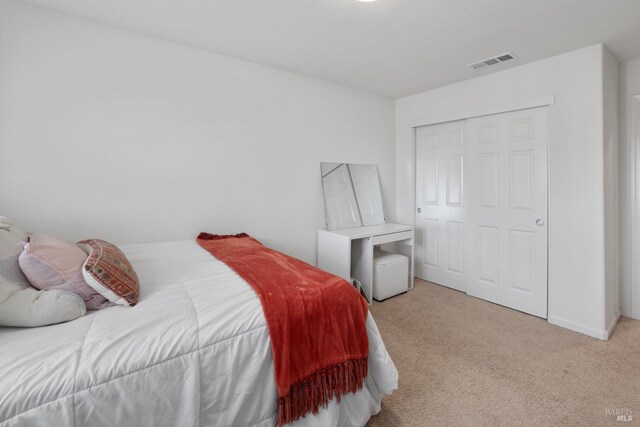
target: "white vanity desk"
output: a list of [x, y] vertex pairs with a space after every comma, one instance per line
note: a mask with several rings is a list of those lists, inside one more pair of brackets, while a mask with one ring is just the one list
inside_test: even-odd
[[413, 263], [414, 241], [414, 230], [411, 226], [389, 223], [382, 224], [328, 231], [324, 230], [318, 230], [318, 267], [341, 277], [349, 281], [353, 278], [360, 281], [370, 302], [372, 294], [374, 246], [385, 245], [385, 250], [406, 255], [409, 259], [409, 275], [407, 279], [409, 288], [413, 288], [414, 267]]

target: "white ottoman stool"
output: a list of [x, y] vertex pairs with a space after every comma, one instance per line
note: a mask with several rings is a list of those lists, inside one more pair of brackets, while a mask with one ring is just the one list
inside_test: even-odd
[[374, 300], [380, 301], [408, 291], [408, 257], [380, 250], [376, 250], [374, 254], [373, 295]]

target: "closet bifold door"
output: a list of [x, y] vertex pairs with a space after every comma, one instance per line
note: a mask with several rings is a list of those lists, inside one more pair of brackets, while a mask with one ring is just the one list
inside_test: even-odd
[[547, 171], [548, 111], [545, 107], [467, 119], [467, 127], [469, 202], [467, 206], [467, 222], [466, 257], [468, 261], [467, 282], [467, 293], [486, 300], [544, 318], [547, 318], [547, 211]]
[[415, 256], [415, 273], [418, 278], [466, 292], [466, 270], [465, 249], [467, 189], [465, 180], [466, 133], [466, 120], [416, 128], [416, 204], [415, 221], [416, 233]]

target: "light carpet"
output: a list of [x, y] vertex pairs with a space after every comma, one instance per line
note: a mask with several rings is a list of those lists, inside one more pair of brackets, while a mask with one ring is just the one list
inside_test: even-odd
[[[602, 341], [549, 324], [545, 320], [487, 302], [450, 289], [416, 279], [415, 288], [408, 293], [371, 306], [371, 311], [378, 325], [388, 350], [399, 371], [399, 390], [383, 400], [382, 411], [368, 422], [367, 427], [388, 426], [627, 426], [640, 425], [640, 321], [621, 318], [609, 341]], [[617, 421], [616, 411], [632, 416], [631, 422]]]

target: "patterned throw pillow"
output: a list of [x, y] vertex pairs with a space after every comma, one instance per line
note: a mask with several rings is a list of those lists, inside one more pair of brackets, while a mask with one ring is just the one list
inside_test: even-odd
[[89, 255], [83, 267], [83, 276], [87, 284], [97, 291], [108, 300], [116, 305], [131, 306], [136, 304], [140, 295], [139, 281], [136, 273], [124, 254], [115, 245], [99, 239], [89, 239], [78, 242], [79, 246], [85, 250]]

